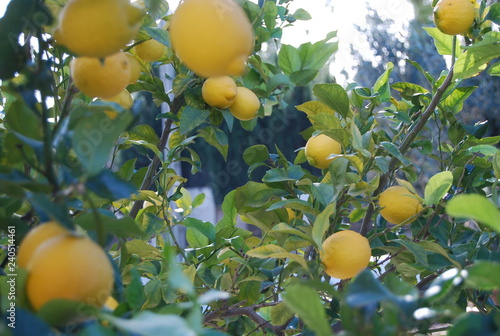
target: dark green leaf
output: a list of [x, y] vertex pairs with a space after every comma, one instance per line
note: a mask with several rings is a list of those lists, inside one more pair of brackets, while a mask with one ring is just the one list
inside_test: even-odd
[[98, 195], [112, 201], [120, 199], [129, 198], [133, 194], [137, 192], [137, 189], [130, 183], [118, 177], [118, 175], [109, 170], [102, 170], [100, 173], [88, 179], [85, 186]]
[[251, 165], [255, 163], [266, 161], [269, 159], [269, 152], [266, 146], [264, 145], [256, 145], [246, 149], [243, 154], [243, 160], [249, 165]]
[[500, 288], [500, 277], [496, 276], [496, 275], [500, 274], [500, 263], [496, 262], [481, 261], [477, 261], [476, 263], [467, 269], [468, 277], [467, 275], [466, 283], [473, 288], [484, 290], [491, 290]]
[[184, 135], [191, 131], [201, 124], [207, 119], [211, 112], [207, 110], [201, 110], [190, 106], [186, 106], [182, 111], [180, 119], [180, 134]]
[[282, 46], [278, 54], [278, 65], [286, 75], [290, 75], [291, 73], [296, 71], [301, 70], [301, 60], [298, 49], [290, 45], [282, 45]]
[[360, 273], [349, 286], [347, 291], [345, 300], [347, 304], [353, 307], [362, 307], [370, 304], [388, 300], [394, 300], [395, 298], [393, 294], [375, 278], [371, 271], [367, 269]]
[[349, 101], [348, 96], [345, 90], [338, 84], [316, 84], [313, 88], [313, 94], [323, 103], [334, 110], [339, 113], [345, 118], [346, 118], [349, 112]]

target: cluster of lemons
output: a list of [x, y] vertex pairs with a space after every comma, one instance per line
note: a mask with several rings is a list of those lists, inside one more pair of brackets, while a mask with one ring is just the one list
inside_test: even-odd
[[82, 92], [92, 98], [100, 98], [105, 101], [115, 102], [127, 109], [132, 106], [133, 98], [125, 87], [138, 81], [141, 73], [141, 65], [138, 58], [146, 62], [153, 62], [162, 57], [166, 50], [164, 45], [153, 39], [138, 43], [133, 49], [135, 54], [122, 51], [138, 34], [143, 14], [143, 10], [123, 0], [69, 0], [59, 14], [58, 26], [54, 29], [54, 37], [57, 44], [62, 45], [77, 56], [70, 64], [70, 72], [74, 85]]
[[109, 300], [114, 281], [113, 269], [106, 253], [101, 247], [88, 237], [68, 230], [54, 220], [39, 225], [28, 232], [19, 247], [17, 258], [18, 266], [27, 270], [28, 274], [26, 285], [27, 296], [33, 308], [38, 310], [54, 299], [64, 299], [82, 302], [92, 306], [101, 307]]

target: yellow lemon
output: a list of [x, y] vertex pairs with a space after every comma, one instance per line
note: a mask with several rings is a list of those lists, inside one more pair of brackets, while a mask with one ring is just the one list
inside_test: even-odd
[[150, 39], [139, 44], [135, 46], [136, 55], [145, 61], [152, 62], [157, 60], [162, 57], [165, 51], [165, 46], [161, 43], [153, 39]]
[[462, 34], [466, 33], [473, 23], [475, 16], [475, 11], [474, 4], [469, 0], [440, 0], [436, 5], [434, 9], [434, 23], [439, 30], [445, 34], [452, 35]]
[[205, 102], [209, 105], [218, 108], [223, 109], [227, 108], [234, 103], [237, 95], [237, 88], [236, 84], [233, 79], [228, 76], [218, 76], [214, 77], [209, 77], [204, 83], [202, 87], [202, 96]]
[[141, 68], [141, 64], [140, 64], [138, 59], [133, 55], [129, 53], [126, 53], [127, 56], [130, 63], [130, 77], [129, 84], [132, 84], [137, 82], [140, 76], [142, 71]]
[[420, 212], [423, 208], [420, 202], [412, 192], [401, 186], [392, 186], [380, 193], [378, 201], [381, 208], [380, 215], [389, 222], [395, 224], [399, 224]]
[[172, 46], [177, 56], [187, 67], [200, 76], [205, 77], [228, 75], [241, 75], [246, 67], [245, 63], [253, 48], [254, 40], [252, 25], [242, 8], [234, 0], [184, 0], [172, 16], [169, 28]]
[[17, 255], [17, 262], [20, 267], [26, 268], [29, 262], [32, 258], [39, 246], [48, 240], [62, 234], [67, 234], [69, 231], [57, 222], [53, 221], [49, 221], [41, 224], [35, 227], [29, 231], [22, 241], [19, 247]]
[[324, 134], [320, 134], [310, 138], [307, 142], [305, 148], [305, 154], [308, 161], [310, 165], [318, 168], [323, 169], [328, 168], [330, 163], [335, 158], [328, 159], [329, 156], [333, 154], [341, 154], [341, 144], [335, 140]]
[[114, 279], [112, 266], [104, 250], [92, 240], [86, 237], [78, 237], [70, 234], [66, 234], [51, 239], [42, 244], [28, 265], [27, 292], [28, 298], [35, 310], [39, 310], [46, 303], [55, 299], [67, 299], [81, 302], [101, 308], [110, 295]]
[[55, 33], [56, 42], [63, 45], [77, 55], [102, 58], [114, 54], [125, 47], [128, 42], [135, 38], [139, 29], [143, 14], [142, 10], [130, 4], [128, 0], [70, 0], [60, 13], [58, 26]]
[[[134, 101], [132, 95], [125, 89], [123, 89], [118, 95], [105, 99], [103, 99], [103, 101], [110, 102], [114, 102], [118, 104], [125, 109], [130, 109], [132, 106]], [[113, 120], [117, 117], [118, 113], [114, 110], [106, 110], [104, 111], [108, 117], [109, 118]]]
[[90, 97], [94, 97], [107, 98], [112, 97], [120, 93], [127, 85], [131, 78], [131, 68], [129, 59], [125, 53], [121, 51], [108, 57], [103, 60], [92, 57], [79, 57], [73, 60], [70, 65], [70, 73], [76, 87]]
[[325, 272], [332, 277], [340, 279], [347, 279], [355, 276], [368, 266], [371, 255], [371, 249], [368, 241], [364, 236], [354, 231], [347, 230], [334, 233], [325, 240], [322, 245], [323, 251], [321, 254], [321, 260], [325, 268]]
[[253, 91], [247, 88], [243, 87], [237, 87], [237, 92], [236, 97], [232, 105], [229, 106], [229, 110], [234, 117], [240, 120], [244, 121], [253, 119], [257, 114], [260, 107], [260, 101]]

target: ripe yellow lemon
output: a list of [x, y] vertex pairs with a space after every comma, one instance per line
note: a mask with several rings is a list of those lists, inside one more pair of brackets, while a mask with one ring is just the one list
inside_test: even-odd
[[[125, 89], [123, 89], [118, 95], [105, 99], [103, 99], [103, 101], [110, 102], [114, 102], [118, 104], [125, 109], [130, 109], [132, 106], [134, 101], [132, 95]], [[117, 117], [118, 113], [117, 111], [113, 110], [107, 110], [103, 111], [105, 112], [109, 119], [113, 120]]]
[[63, 234], [67, 234], [69, 231], [57, 222], [53, 221], [49, 221], [41, 224], [37, 226], [29, 231], [22, 241], [19, 247], [17, 255], [17, 262], [20, 267], [26, 268], [29, 262], [34, 255], [36, 250], [45, 242], [50, 239]]
[[114, 54], [125, 47], [128, 42], [135, 38], [139, 29], [143, 14], [142, 10], [130, 4], [128, 0], [70, 0], [60, 13], [58, 27], [56, 28], [55, 35], [56, 42], [65, 46], [74, 53], [80, 56], [85, 56], [102, 58]]
[[475, 16], [475, 11], [474, 4], [469, 0], [440, 0], [436, 5], [434, 9], [434, 23], [439, 30], [445, 34], [452, 35], [462, 34], [466, 33], [473, 23]]
[[145, 61], [152, 62], [157, 60], [162, 57], [166, 49], [163, 44], [153, 39], [150, 39], [139, 44], [135, 46], [136, 55]]
[[320, 134], [310, 138], [307, 142], [305, 148], [305, 154], [308, 161], [310, 165], [318, 168], [323, 169], [328, 168], [330, 163], [335, 158], [328, 159], [329, 156], [333, 154], [341, 154], [341, 144], [335, 140], [324, 134]]
[[423, 208], [420, 202], [412, 192], [401, 186], [392, 186], [380, 193], [378, 201], [381, 208], [380, 215], [389, 222], [397, 225], [405, 221], [420, 212]]
[[234, 0], [184, 0], [179, 6], [171, 18], [169, 29], [173, 49], [181, 61], [194, 72], [200, 76], [205, 77], [228, 75], [241, 75], [245, 68], [245, 63], [253, 48], [254, 42], [254, 36], [252, 26], [243, 9]]
[[56, 299], [67, 299], [81, 302], [101, 308], [110, 295], [113, 284], [113, 268], [106, 254], [102, 248], [90, 239], [86, 237], [79, 237], [69, 234], [53, 238], [42, 244], [28, 265], [28, 275], [26, 287], [29, 300], [34, 309], [38, 310], [49, 301]]
[[132, 84], [137, 82], [140, 76], [142, 71], [141, 66], [138, 59], [133, 55], [129, 53], [126, 53], [127, 56], [130, 63], [130, 77], [129, 84]]
[[229, 106], [229, 110], [234, 117], [240, 120], [244, 121], [253, 119], [257, 114], [260, 107], [260, 101], [254, 92], [247, 88], [243, 87], [237, 87], [237, 92], [236, 97], [232, 105]]
[[74, 59], [70, 65], [70, 73], [76, 87], [90, 97], [94, 97], [107, 98], [112, 97], [120, 93], [127, 85], [131, 78], [131, 66], [128, 56], [121, 51], [108, 57], [103, 60], [92, 57], [79, 57]]
[[368, 241], [364, 236], [354, 231], [347, 230], [334, 233], [325, 240], [322, 245], [323, 251], [321, 254], [321, 260], [325, 268], [325, 272], [332, 277], [340, 279], [347, 279], [355, 276], [368, 266], [371, 255], [371, 249]]
[[237, 88], [236, 84], [232, 78], [228, 76], [218, 76], [214, 77], [209, 77], [204, 83], [202, 87], [202, 96], [204, 100], [208, 105], [222, 109], [227, 108], [233, 104], [236, 98], [237, 94]]

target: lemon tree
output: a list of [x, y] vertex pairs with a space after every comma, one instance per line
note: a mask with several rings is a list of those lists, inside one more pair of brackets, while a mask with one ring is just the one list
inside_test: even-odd
[[[448, 63], [437, 73], [412, 60], [380, 58], [386, 67], [375, 80], [343, 83], [328, 72], [339, 42], [335, 31], [323, 39], [292, 46], [280, 40], [294, 23], [320, 25], [304, 10], [292, 6], [293, 1], [185, 0], [177, 7], [167, 0], [45, 0], [11, 0], [0, 25], [0, 150], [0, 303], [4, 318], [0, 322], [1, 335], [265, 335], [427, 335], [443, 332], [453, 336], [499, 334], [500, 212], [499, 207], [500, 139], [491, 122], [470, 123], [472, 110], [464, 107], [476, 88], [467, 80], [478, 75], [498, 77], [500, 6], [489, 2], [435, 1], [420, 8], [437, 27], [423, 27]], [[190, 178], [179, 174], [181, 164], [195, 174], [203, 170], [214, 185], [223, 186], [240, 171], [249, 176], [224, 196], [216, 223], [196, 216], [209, 197], [189, 192]], [[265, 137], [283, 138], [290, 148], [293, 124], [300, 124], [302, 144], [288, 150], [263, 144]], [[214, 172], [196, 148], [200, 143], [213, 148], [225, 168]], [[421, 79], [395, 80], [394, 72], [405, 61], [421, 72]], [[304, 114], [302, 120], [289, 117], [290, 108]], [[245, 164], [236, 163], [235, 152]], [[490, 91], [483, 99], [496, 98]]]

